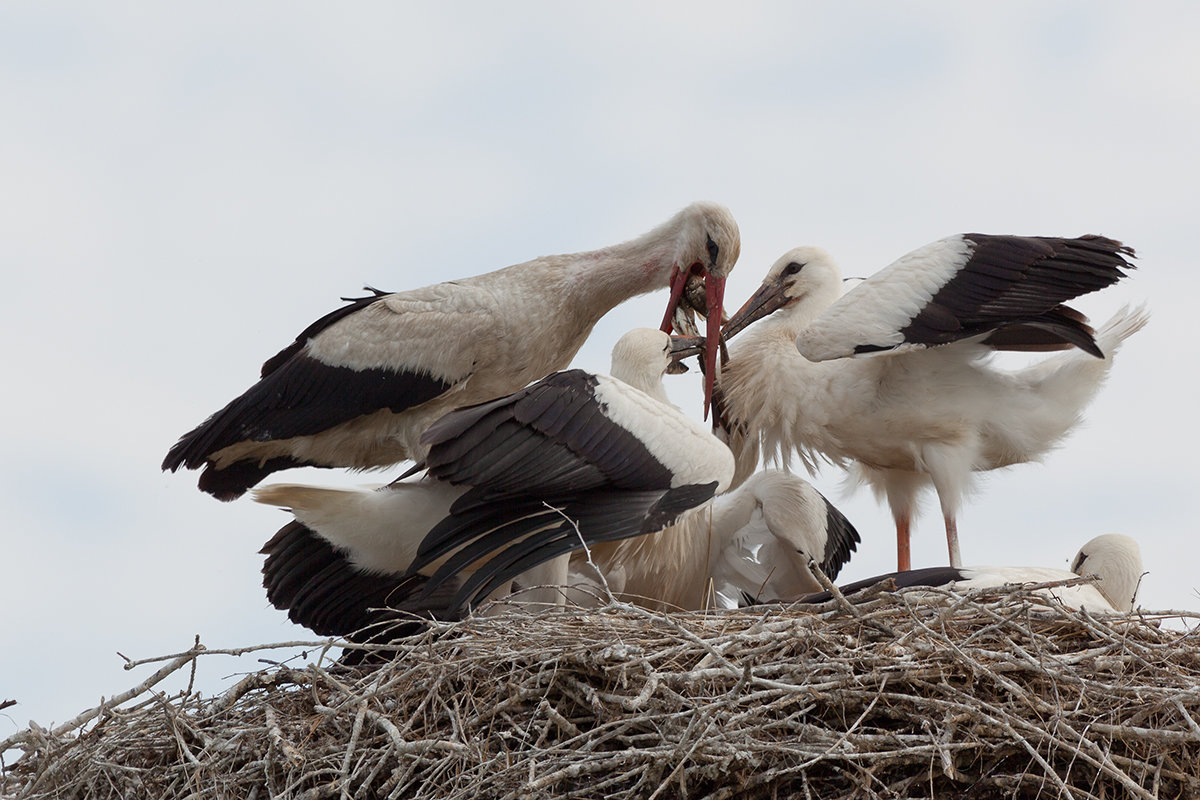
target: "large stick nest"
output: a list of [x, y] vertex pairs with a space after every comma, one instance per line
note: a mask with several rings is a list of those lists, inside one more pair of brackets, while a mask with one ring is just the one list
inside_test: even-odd
[[212, 652], [199, 647], [175, 657], [116, 707], [93, 709], [52, 732], [35, 726], [0, 743], [25, 752], [0, 775], [0, 795], [23, 798], [190, 797], [592, 798], [883, 798], [898, 797], [1029, 798], [1200, 797], [1200, 648], [1194, 635], [1162, 625], [1166, 619], [1194, 624], [1197, 616], [1178, 611], [1101, 619], [1065, 609], [1026, 588], [969, 592], [877, 593], [853, 607], [840, 598], [823, 607], [751, 609], [739, 612], [657, 613], [626, 605], [478, 618], [437, 628], [400, 644], [372, 648], [387, 661], [372, 669], [345, 669], [320, 659], [304, 667], [277, 666], [249, 675], [220, 697], [157, 694], [148, 685]]

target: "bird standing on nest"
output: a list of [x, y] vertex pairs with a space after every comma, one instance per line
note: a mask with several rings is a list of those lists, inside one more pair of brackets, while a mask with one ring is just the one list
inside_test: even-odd
[[[1118, 346], [1147, 322], [1145, 310], [1119, 312], [1095, 334], [1080, 313], [1062, 304], [1078, 295], [1108, 286], [1122, 278], [1134, 251], [1116, 241], [1094, 235], [1073, 239], [970, 234], [946, 238], [910, 253], [842, 296], [842, 275], [828, 253], [812, 246], [790, 250], [773, 265], [759, 290], [729, 321], [722, 334], [729, 339], [754, 321], [767, 317], [730, 345], [731, 356], [719, 379], [719, 404], [739, 466], [736, 481], [754, 469], [761, 447], [786, 465], [794, 451], [811, 471], [820, 459], [854, 467], [858, 478], [888, 500], [896, 525], [899, 569], [910, 569], [909, 533], [918, 491], [932, 483], [941, 502], [951, 566], [960, 566], [956, 514], [972, 473], [1039, 459], [1067, 435], [1105, 379]], [[985, 356], [994, 350], [1072, 350], [1009, 373], [989, 365]]]

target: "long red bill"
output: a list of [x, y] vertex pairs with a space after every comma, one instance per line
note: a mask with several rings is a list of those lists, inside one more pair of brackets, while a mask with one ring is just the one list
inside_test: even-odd
[[689, 273], [678, 266], [674, 266], [670, 281], [671, 293], [660, 329], [662, 332], [670, 334], [673, 328], [673, 316], [686, 287]]
[[704, 419], [707, 419], [711, 404], [717, 367], [717, 357], [720, 350], [722, 309], [726, 278], [705, 274], [706, 299], [706, 336], [704, 349], [705, 363], [705, 378]]

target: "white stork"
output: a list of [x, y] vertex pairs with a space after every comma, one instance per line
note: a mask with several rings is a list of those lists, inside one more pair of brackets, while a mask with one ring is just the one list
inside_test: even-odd
[[[741, 251], [738, 226], [727, 208], [704, 201], [690, 205], [651, 232], [626, 243], [590, 252], [544, 257], [486, 274], [394, 294], [375, 291], [317, 320], [263, 366], [260, 381], [180, 439], [163, 460], [163, 470], [204, 468], [199, 488], [223, 500], [233, 500], [273, 471], [298, 466], [377, 468], [425, 456], [420, 437], [427, 427], [449, 410], [503, 396], [568, 365], [599, 319], [612, 308], [630, 298], [668, 285], [672, 291], [662, 327], [667, 332], [689, 281], [704, 281], [709, 337], [718, 335], [725, 280]], [[716, 349], [706, 356], [709, 377], [715, 374]]]
[[594, 544], [659, 530], [726, 487], [733, 473], [733, 455], [706, 427], [636, 386], [661, 394], [661, 376], [677, 359], [699, 352], [695, 342], [673, 339], [661, 331], [641, 329], [626, 334], [613, 350], [613, 372], [624, 379], [577, 370], [556, 373], [512, 395], [447, 414], [427, 430], [428, 472], [422, 480], [396, 482], [373, 491], [287, 485], [265, 486], [254, 493], [258, 501], [291, 509], [296, 518], [265, 545], [264, 583], [270, 601], [293, 620], [323, 635], [347, 635], [393, 616], [371, 610], [392, 608], [453, 618], [486, 597], [499, 595], [519, 575], [525, 585], [563, 584], [568, 576], [566, 555], [586, 542]]
[[[931, 482], [938, 494], [945, 524], [951, 566], [960, 566], [956, 513], [973, 471], [983, 471], [1039, 459], [1071, 430], [1107, 375], [1118, 346], [1147, 322], [1145, 310], [1119, 312], [1095, 336], [1084, 317], [1061, 303], [1120, 280], [1133, 250], [1111, 239], [1094, 236], [1071, 239], [966, 234], [947, 238], [910, 253], [843, 295], [841, 274], [829, 254], [818, 248], [801, 246], [776, 261], [759, 290], [729, 321], [722, 334], [729, 338], [754, 320], [771, 315], [734, 342], [717, 390], [741, 476], [754, 468], [760, 447], [786, 464], [795, 450], [811, 472], [822, 457], [839, 465], [853, 465], [858, 478], [888, 500], [896, 524], [899, 569], [910, 569], [909, 530], [917, 493]], [[1077, 348], [1015, 372], [990, 367], [985, 356], [995, 349], [1045, 350]]]
[[[657, 608], [701, 609], [706, 607], [737, 608], [745, 597], [794, 597], [821, 590], [808, 568], [809, 557], [816, 560], [823, 572], [834, 578], [861, 540], [853, 525], [806, 480], [778, 470], [762, 470], [732, 492], [716, 497], [710, 506], [689, 513], [672, 526], [645, 536], [600, 544], [590, 549], [591, 564], [602, 573], [609, 591], [631, 601]], [[581, 551], [571, 557], [572, 584], [600, 584]], [[589, 604], [584, 596], [578, 602]]]
[[[943, 586], [959, 590], [1029, 583], [1046, 583], [1093, 575], [1099, 579], [1093, 583], [1040, 589], [1039, 593], [1054, 597], [1069, 608], [1097, 613], [1129, 613], [1134, 608], [1144, 570], [1139, 545], [1132, 538], [1118, 534], [1105, 534], [1093, 538], [1082, 547], [1072, 561], [1070, 571], [1041, 567], [932, 567], [871, 577], [839, 588], [844, 595], [850, 595], [889, 579], [893, 580], [898, 588], [926, 586]], [[823, 592], [799, 598], [801, 602], [813, 603], [825, 602], [831, 599], [831, 594]]]

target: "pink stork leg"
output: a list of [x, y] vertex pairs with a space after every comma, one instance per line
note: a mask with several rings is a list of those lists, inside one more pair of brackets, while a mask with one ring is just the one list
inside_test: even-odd
[[944, 516], [949, 555], [950, 567], [958, 568], [962, 567], [959, 546], [957, 528], [955, 518], [953, 514]]
[[910, 543], [910, 527], [911, 515], [907, 512], [902, 515], [896, 515], [895, 520], [897, 537], [898, 571], [907, 571], [911, 569]]

